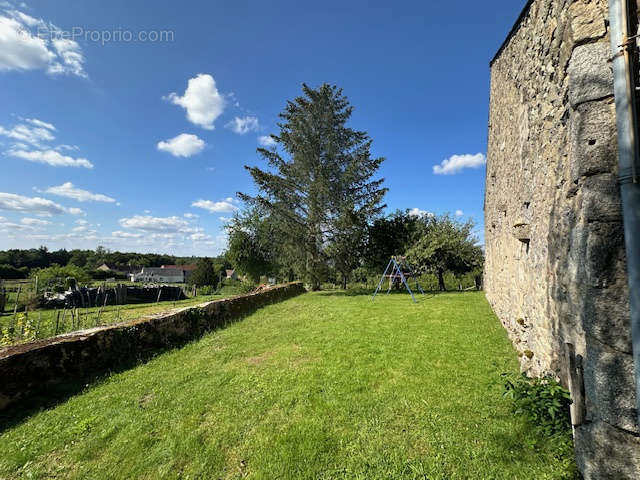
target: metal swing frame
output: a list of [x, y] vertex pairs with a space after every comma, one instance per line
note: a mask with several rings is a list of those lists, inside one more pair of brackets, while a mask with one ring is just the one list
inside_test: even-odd
[[[399, 263], [396, 258], [396, 256], [392, 256], [382, 275], [377, 287], [372, 297], [373, 300], [381, 288], [384, 281], [385, 277], [389, 277], [389, 287], [386, 294], [389, 294], [393, 285], [393, 280], [400, 278], [400, 279], [408, 291], [414, 303], [418, 303], [409, 285], [401, 267], [404, 266], [408, 272], [415, 280], [416, 287], [424, 296], [424, 292], [417, 279], [417, 278], [408, 263], [401, 258]], [[390, 268], [391, 266], [391, 273], [387, 274]]]

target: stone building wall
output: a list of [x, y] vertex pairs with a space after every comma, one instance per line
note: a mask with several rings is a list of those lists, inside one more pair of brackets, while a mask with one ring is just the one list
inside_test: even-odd
[[[536, 376], [550, 371], [572, 389], [577, 462], [586, 478], [640, 478], [640, 431], [637, 424], [622, 216], [617, 177], [617, 146], [606, 0], [531, 0], [491, 64], [491, 90], [485, 208], [485, 238], [486, 252], [485, 287], [488, 299], [519, 353], [523, 370]], [[578, 368], [570, 372], [566, 343], [574, 345]], [[584, 416], [577, 408], [584, 389]]]

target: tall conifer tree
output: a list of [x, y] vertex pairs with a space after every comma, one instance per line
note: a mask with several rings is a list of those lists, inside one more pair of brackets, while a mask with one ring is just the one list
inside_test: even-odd
[[285, 110], [280, 115], [280, 134], [271, 136], [276, 146], [272, 148], [259, 148], [258, 152], [267, 161], [270, 168], [247, 167], [260, 192], [254, 197], [244, 194], [239, 194], [245, 201], [254, 202], [268, 209], [272, 218], [277, 220], [292, 262], [297, 261], [297, 269], [303, 273], [313, 289], [319, 289], [329, 259], [341, 269], [343, 275], [350, 273], [360, 255], [360, 236], [364, 236], [367, 223], [386, 207], [381, 203], [387, 189], [382, 186], [383, 179], [372, 179], [384, 158], [372, 158], [370, 151], [372, 141], [366, 133], [346, 127], [354, 109], [338, 87], [324, 84], [315, 90], [303, 83], [303, 95], [287, 103]]

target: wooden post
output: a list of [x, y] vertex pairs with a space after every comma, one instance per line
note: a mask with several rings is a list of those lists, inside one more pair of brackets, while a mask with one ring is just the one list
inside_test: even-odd
[[56, 310], [56, 317], [55, 330], [54, 335], [57, 335], [59, 326], [60, 315], [60, 311], [58, 310]]
[[15, 324], [17, 312], [18, 302], [21, 291], [22, 285], [20, 284], [17, 292], [15, 304], [14, 306], [13, 319], [14, 324]]
[[[61, 321], [62, 325], [63, 330], [65, 326], [64, 321], [65, 323], [66, 311], [66, 306], [63, 310], [63, 313]], [[56, 335], [58, 332], [58, 325], [56, 325]]]
[[157, 303], [159, 302], [161, 297], [162, 287], [159, 287], [158, 290], [158, 294], [156, 302]]
[[582, 359], [582, 355], [576, 355], [574, 344], [569, 343], [565, 343], [566, 348], [565, 352], [568, 369], [568, 385], [572, 399], [572, 403], [570, 409], [572, 426], [575, 427], [583, 424], [584, 422], [586, 411]]
[[108, 293], [105, 293], [104, 302], [102, 306], [100, 308], [97, 315], [96, 326], [99, 325], [100, 317], [102, 310], [106, 305], [108, 297]]
[[28, 321], [28, 307], [29, 306], [25, 305], [25, 318], [21, 326], [21, 335], [23, 338], [24, 339], [25, 326], [27, 321]]
[[6, 296], [6, 292], [3, 281], [0, 280], [0, 314], [4, 312], [5, 307], [7, 298]]

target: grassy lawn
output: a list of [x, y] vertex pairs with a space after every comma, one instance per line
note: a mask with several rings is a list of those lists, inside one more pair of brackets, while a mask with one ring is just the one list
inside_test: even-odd
[[407, 295], [380, 296], [373, 303], [368, 296], [321, 293], [308, 294], [266, 308], [181, 349], [168, 352], [134, 369], [113, 375], [51, 409], [37, 413], [0, 434], [0, 478], [79, 478], [88, 479], [132, 478], [270, 479], [530, 479], [563, 478], [565, 466], [555, 457], [554, 451], [517, 417], [513, 416], [508, 402], [501, 397], [501, 372], [517, 370], [516, 354], [481, 293], [471, 292], [424, 296], [414, 305]]
[[[234, 286], [224, 286], [217, 295], [201, 295], [183, 300], [173, 301], [165, 301], [141, 304], [119, 305], [112, 305], [104, 307], [81, 308], [75, 309], [73, 317], [69, 309], [65, 312], [61, 309], [38, 310], [30, 312], [25, 316], [24, 312], [19, 312], [16, 316], [15, 321], [12, 313], [0, 314], [0, 346], [8, 345], [50, 337], [55, 335], [92, 327], [117, 323], [147, 315], [161, 312], [176, 308], [190, 306], [239, 294], [239, 289]], [[13, 326], [13, 333], [9, 335], [8, 330]]]

